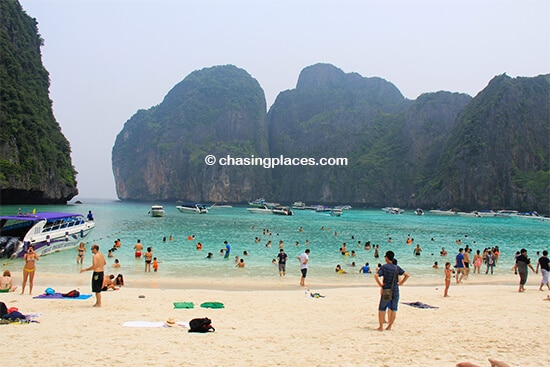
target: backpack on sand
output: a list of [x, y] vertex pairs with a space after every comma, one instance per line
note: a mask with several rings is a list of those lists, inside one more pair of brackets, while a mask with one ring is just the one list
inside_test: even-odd
[[189, 328], [188, 332], [197, 332], [202, 333], [211, 332], [215, 331], [214, 327], [211, 324], [211, 320], [207, 318], [195, 318], [190, 321], [189, 324], [190, 330]]
[[61, 295], [64, 297], [77, 298], [80, 296], [80, 292], [77, 290], [72, 290], [69, 292]]

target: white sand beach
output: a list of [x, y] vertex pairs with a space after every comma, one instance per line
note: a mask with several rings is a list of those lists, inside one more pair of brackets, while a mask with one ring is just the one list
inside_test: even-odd
[[[401, 302], [422, 302], [439, 308], [422, 309], [400, 304], [396, 321], [391, 331], [376, 332], [379, 290], [369, 278], [367, 286], [324, 284], [312, 278], [307, 288], [326, 297], [322, 298], [307, 298], [297, 276], [288, 276], [284, 279], [274, 278], [272, 283], [261, 284], [257, 281], [228, 279], [210, 283], [208, 279], [199, 283], [176, 281], [165, 288], [130, 281], [122, 290], [103, 292], [103, 308], [93, 308], [94, 296], [87, 300], [59, 300], [37, 299], [18, 293], [0, 293], [0, 300], [26, 314], [40, 314], [38, 323], [0, 325], [3, 345], [9, 352], [3, 353], [1, 361], [4, 366], [218, 366], [452, 366], [461, 361], [470, 361], [482, 366], [488, 366], [487, 357], [505, 361], [511, 366], [545, 366], [550, 359], [548, 349], [550, 301], [543, 301], [550, 291], [538, 291], [539, 275], [530, 274], [525, 293], [517, 293], [516, 277], [511, 276], [492, 284], [482, 284], [473, 277], [462, 285], [451, 284], [450, 297], [442, 298], [443, 285], [418, 284], [412, 277], [401, 289]], [[62, 293], [78, 287], [82, 293], [90, 293], [89, 274], [70, 275], [61, 280], [52, 275], [37, 273], [34, 294], [39, 295], [48, 286]], [[186, 327], [124, 327], [123, 323], [132, 321], [163, 322], [171, 317], [184, 324], [197, 317], [209, 317], [216, 331], [208, 334], [188, 333]], [[223, 309], [200, 308], [200, 303], [216, 301], [226, 305]], [[175, 309], [172, 302], [194, 302], [194, 309]]]

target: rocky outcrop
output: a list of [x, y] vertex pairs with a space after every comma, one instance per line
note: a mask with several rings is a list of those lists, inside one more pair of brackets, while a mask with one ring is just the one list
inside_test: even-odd
[[[242, 202], [261, 196], [287, 203], [300, 200], [312, 203], [347, 203], [366, 206], [437, 207], [452, 207], [464, 210], [486, 208], [509, 208], [550, 212], [549, 197], [549, 89], [548, 76], [512, 79], [504, 75], [497, 77], [474, 98], [465, 94], [445, 92], [427, 93], [413, 101], [405, 99], [393, 84], [380, 78], [367, 78], [355, 73], [346, 73], [330, 64], [317, 64], [304, 68], [294, 89], [281, 92], [266, 116], [263, 90], [245, 71], [232, 66], [215, 67], [194, 72], [167, 94], [163, 103], [146, 111], [140, 111], [126, 123], [113, 148], [113, 166], [119, 198], [139, 200], [170, 200], [179, 199], [214, 202]], [[202, 160], [208, 154], [243, 157], [306, 158], [315, 164], [297, 165], [283, 164], [267, 169], [256, 166], [206, 166]], [[321, 158], [346, 158], [348, 165], [320, 165]]]
[[228, 65], [208, 68], [193, 72], [169, 92], [162, 103], [146, 111], [140, 111], [127, 121], [113, 146], [112, 158], [117, 194], [120, 199], [141, 200], [183, 200], [213, 202], [238, 202], [271, 194], [270, 170], [256, 166], [207, 165], [204, 160], [207, 155], [212, 155], [218, 159], [224, 157], [264, 157], [268, 155], [265, 116], [266, 109], [264, 92], [256, 81], [245, 71], [234, 66]]
[[59, 125], [53, 116], [52, 103], [49, 97], [49, 75], [42, 65], [40, 49], [43, 41], [38, 33], [36, 20], [28, 16], [17, 1], [0, 1], [0, 175], [0, 203], [5, 204], [34, 203], [32, 204], [65, 203], [79, 193], [76, 187], [76, 173], [71, 161], [69, 143], [62, 133]]

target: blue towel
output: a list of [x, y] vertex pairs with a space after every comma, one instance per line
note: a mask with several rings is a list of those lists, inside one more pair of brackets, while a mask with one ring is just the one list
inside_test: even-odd
[[93, 295], [89, 294], [81, 294], [77, 297], [65, 297], [60, 293], [55, 293], [51, 295], [45, 294], [43, 294], [33, 297], [33, 299], [55, 299], [84, 300], [89, 298]]

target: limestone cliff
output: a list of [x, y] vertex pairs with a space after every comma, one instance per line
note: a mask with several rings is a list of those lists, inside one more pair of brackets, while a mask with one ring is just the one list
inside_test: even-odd
[[38, 32], [36, 20], [28, 16], [16, 0], [0, 0], [0, 173], [0, 203], [5, 204], [28, 203], [40, 204], [51, 203], [65, 203], [79, 193], [76, 187], [76, 173], [71, 161], [69, 143], [62, 133], [52, 111], [52, 103], [49, 97], [49, 76], [42, 64], [40, 49], [43, 41]]
[[208, 165], [203, 160], [208, 154], [220, 158], [229, 155], [236, 157], [251, 156], [264, 157], [268, 155], [265, 119], [266, 108], [264, 93], [257, 81], [245, 71], [234, 66], [227, 65], [208, 68], [193, 72], [171, 90], [160, 105], [139, 112], [126, 122], [113, 147], [112, 158], [117, 194], [120, 199], [141, 200], [184, 200], [210, 202], [239, 202], [257, 197], [270, 195], [270, 171], [261, 167]]

